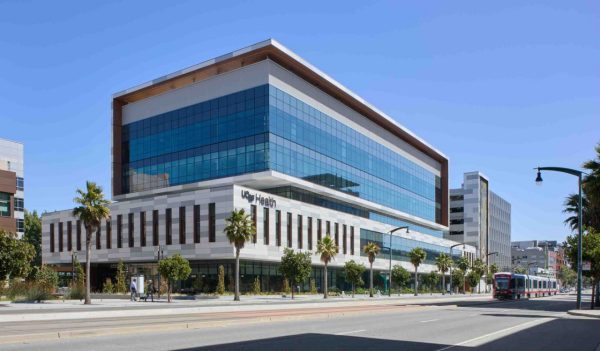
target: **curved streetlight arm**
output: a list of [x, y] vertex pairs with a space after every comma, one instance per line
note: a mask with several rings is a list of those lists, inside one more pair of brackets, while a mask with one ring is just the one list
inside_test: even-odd
[[545, 171], [554, 171], [558, 172], [567, 173], [575, 176], [579, 176], [587, 173], [577, 170], [568, 168], [560, 167], [536, 167], [537, 170], [540, 171], [544, 170]]

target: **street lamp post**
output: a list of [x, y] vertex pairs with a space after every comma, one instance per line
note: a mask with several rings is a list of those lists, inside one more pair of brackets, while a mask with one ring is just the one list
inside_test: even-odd
[[486, 294], [488, 291], [488, 285], [487, 281], [489, 270], [489, 256], [494, 255], [498, 256], [498, 252], [491, 252], [486, 255], [486, 270], [485, 274], [486, 280], [485, 278], [486, 284], [486, 289], [485, 287]]
[[[450, 257], [453, 263], [454, 263], [452, 252], [452, 249], [455, 247], [463, 245], [463, 250], [464, 252], [465, 244], [455, 244], [450, 247]], [[452, 295], [452, 268], [453, 264], [452, 264], [450, 266], [450, 273], [449, 271], [450, 277], [450, 295]], [[445, 290], [445, 287], [444, 288]]]
[[578, 170], [560, 167], [536, 167], [537, 171], [536, 184], [541, 185], [543, 180], [541, 176], [541, 171], [553, 171], [570, 174], [578, 177], [578, 188], [579, 193], [578, 204], [578, 241], [577, 274], [578, 277], [577, 282], [577, 297], [576, 308], [581, 309], [582, 276], [582, 205], [582, 177], [584, 172]]
[[391, 297], [392, 293], [391, 294], [392, 286], [392, 237], [393, 233], [397, 231], [402, 229], [406, 229], [407, 233], [410, 233], [409, 228], [409, 226], [402, 226], [394, 229], [389, 232], [390, 237], [389, 248], [389, 279], [388, 296]]
[[[164, 253], [163, 249], [161, 245], [158, 245], [157, 252], [157, 270], [160, 263], [161, 258], [163, 258], [164, 257]], [[159, 270], [158, 273], [158, 281], [157, 298], [160, 299], [161, 279], [161, 275]]]

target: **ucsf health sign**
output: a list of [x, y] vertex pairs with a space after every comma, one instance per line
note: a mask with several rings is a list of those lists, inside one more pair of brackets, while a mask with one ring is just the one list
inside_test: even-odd
[[251, 193], [250, 191], [246, 190], [241, 190], [241, 194], [242, 198], [247, 200], [249, 203], [258, 205], [266, 207], [275, 208], [276, 206], [276, 200], [273, 198], [269, 196], [263, 196], [262, 194], [258, 193]]

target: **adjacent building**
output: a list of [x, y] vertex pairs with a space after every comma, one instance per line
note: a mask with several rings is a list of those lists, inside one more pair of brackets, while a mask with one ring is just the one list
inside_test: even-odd
[[561, 268], [567, 264], [565, 260], [564, 248], [557, 241], [539, 240], [529, 240], [527, 241], [515, 241], [511, 243], [512, 263], [512, 269], [522, 268], [530, 272], [530, 274], [541, 273], [548, 274], [554, 276]]
[[0, 230], [4, 230], [16, 234], [21, 238], [24, 233], [24, 145], [21, 143], [0, 138]]
[[507, 271], [511, 270], [511, 206], [509, 202], [490, 190], [489, 180], [483, 173], [476, 171], [464, 174], [463, 182], [461, 188], [450, 190], [450, 221], [449, 230], [445, 236], [448, 239], [474, 246], [477, 250], [477, 255], [489, 265], [495, 263], [500, 270]]
[[[245, 209], [251, 216], [257, 229], [256, 237], [241, 250], [241, 289], [247, 289], [258, 276], [264, 291], [277, 291], [283, 282], [277, 267], [285, 248], [312, 251], [313, 277], [319, 290], [322, 283], [322, 264], [315, 253], [317, 241], [329, 234], [339, 247], [339, 253], [330, 264], [329, 277], [331, 286], [346, 287], [341, 268], [347, 260], [369, 264], [361, 249], [370, 240], [384, 248], [373, 266], [380, 272], [387, 271], [390, 248], [390, 230], [400, 226], [410, 226], [410, 232], [398, 231], [393, 235], [391, 246], [393, 262], [412, 270], [407, 254], [412, 248], [421, 247], [427, 251], [427, 260], [418, 268], [422, 272], [435, 270], [434, 259], [456, 242], [444, 238], [443, 232], [448, 230], [448, 158], [431, 145], [274, 40], [268, 40], [115, 94], [112, 101], [112, 193], [111, 216], [93, 236], [92, 281], [98, 289], [106, 277], [112, 276], [118, 260], [126, 261], [130, 273], [156, 275], [157, 258], [179, 253], [191, 261], [192, 275], [180, 288], [210, 292], [216, 285], [218, 267], [223, 264], [229, 277], [233, 270], [234, 250], [224, 234], [225, 220], [234, 209]], [[83, 224], [67, 210], [43, 214], [43, 263], [70, 267], [72, 255], [85, 260]], [[475, 256], [475, 246], [453, 249], [453, 257]], [[377, 285], [384, 280], [378, 274]]]

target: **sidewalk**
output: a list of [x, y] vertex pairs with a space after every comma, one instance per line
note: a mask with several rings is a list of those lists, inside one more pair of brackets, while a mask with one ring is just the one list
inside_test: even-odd
[[600, 318], [600, 309], [595, 309], [593, 310], [570, 310], [569, 309], [568, 314], [578, 316], [588, 317], [591, 318]]
[[242, 296], [240, 302], [233, 302], [233, 296], [224, 296], [217, 299], [199, 300], [174, 300], [171, 304], [162, 299], [158, 302], [132, 302], [128, 300], [92, 300], [92, 305], [84, 305], [78, 300], [59, 300], [36, 304], [14, 303], [0, 304], [0, 323], [24, 321], [65, 320], [97, 318], [136, 317], [204, 313], [279, 310], [327, 307], [339, 307], [394, 304], [408, 305], [445, 304], [466, 301], [491, 301], [491, 294], [457, 295], [426, 294], [417, 296], [407, 295], [389, 297], [385, 296], [372, 298], [362, 295], [354, 297], [331, 297], [325, 301], [321, 295], [299, 295], [293, 300], [274, 295], [260, 296]]

